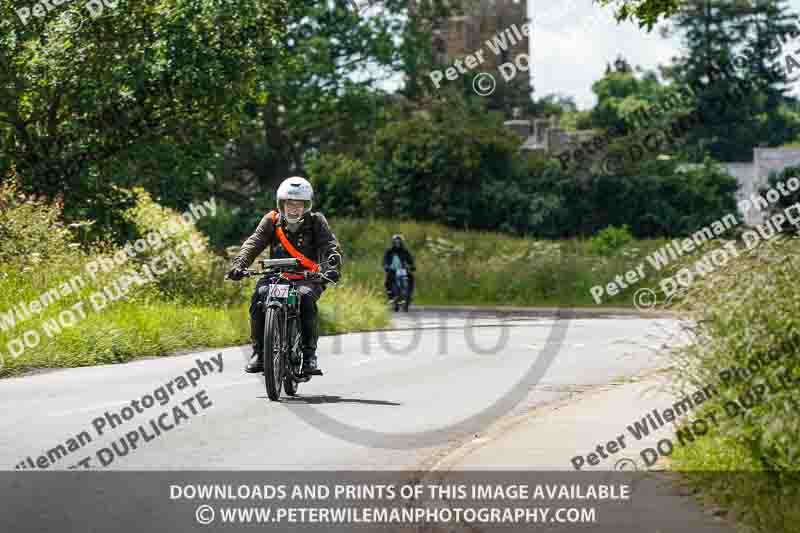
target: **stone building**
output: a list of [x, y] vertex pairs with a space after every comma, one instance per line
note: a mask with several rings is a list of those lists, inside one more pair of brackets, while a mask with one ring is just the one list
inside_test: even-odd
[[591, 139], [598, 132], [590, 130], [567, 131], [561, 127], [557, 116], [552, 116], [548, 118], [536, 118], [532, 120], [520, 119], [516, 117], [512, 120], [505, 121], [504, 125], [519, 134], [524, 140], [521, 150], [531, 155], [536, 155], [553, 157], [567, 150], [574, 150], [582, 143]]
[[[530, 23], [527, 12], [527, 0], [451, 0], [450, 5], [459, 5], [461, 14], [451, 16], [445, 23], [434, 28], [434, 46], [439, 55], [438, 59], [444, 64], [484, 49], [485, 62], [477, 69], [497, 74], [499, 65], [512, 61], [521, 54], [529, 54], [530, 36], [524, 36], [520, 39], [516, 33], [508, 33], [515, 38], [505, 40], [508, 46], [495, 55], [485, 43], [496, 37], [500, 37], [515, 24], [520, 31], [523, 24]], [[515, 79], [523, 80], [530, 87], [530, 71], [520, 71]], [[409, 9], [413, 11], [417, 4], [431, 0], [409, 0]]]

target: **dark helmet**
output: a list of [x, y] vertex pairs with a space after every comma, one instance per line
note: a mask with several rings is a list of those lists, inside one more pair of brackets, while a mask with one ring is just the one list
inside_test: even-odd
[[401, 234], [396, 234], [392, 236], [392, 245], [395, 247], [400, 248], [404, 246], [403, 238]]

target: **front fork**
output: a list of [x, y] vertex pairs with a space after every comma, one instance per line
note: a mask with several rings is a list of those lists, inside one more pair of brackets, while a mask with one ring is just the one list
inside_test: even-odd
[[[290, 290], [285, 309], [286, 309], [285, 336], [287, 340], [288, 360], [290, 364], [290, 371], [293, 367], [302, 365], [302, 351], [301, 346], [295, 346], [295, 341], [298, 335], [302, 336], [302, 325], [300, 321], [300, 308], [299, 295], [293, 286]], [[291, 320], [296, 331], [292, 331], [293, 335], [289, 336], [289, 324]], [[296, 355], [300, 358], [296, 363], [291, 358]]]

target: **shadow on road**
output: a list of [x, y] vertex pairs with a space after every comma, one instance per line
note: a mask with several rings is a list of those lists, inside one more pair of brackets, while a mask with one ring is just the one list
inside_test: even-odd
[[307, 396], [303, 397], [299, 396], [293, 397], [283, 397], [281, 401], [291, 404], [323, 404], [346, 403], [354, 403], [368, 405], [399, 406], [403, 404], [389, 401], [369, 400], [343, 398], [339, 396], [321, 395], [316, 395], [314, 396]]

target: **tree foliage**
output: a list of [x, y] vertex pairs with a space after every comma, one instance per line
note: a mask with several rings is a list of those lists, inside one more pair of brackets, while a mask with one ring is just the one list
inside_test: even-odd
[[694, 158], [701, 159], [706, 152], [719, 161], [749, 161], [752, 157], [752, 147], [776, 146], [795, 138], [800, 131], [800, 121], [791, 116], [786, 106], [790, 99], [786, 95], [790, 78], [777, 58], [781, 56], [780, 43], [795, 30], [796, 15], [789, 15], [783, 0], [767, 0], [755, 2], [741, 2], [733, 0], [692, 0], [681, 4], [674, 18], [674, 24], [666, 33], [680, 32], [683, 36], [686, 51], [665, 71], [668, 77], [679, 86], [690, 86], [697, 94], [697, 111], [704, 119], [692, 132], [690, 142], [699, 148]]
[[506, 202], [497, 203], [499, 195], [494, 191], [505, 190], [518, 176], [517, 155], [521, 139], [501, 125], [499, 117], [492, 121], [484, 114], [481, 120], [474, 120], [467, 106], [458, 107], [452, 103], [433, 109], [430, 117], [419, 115], [406, 120], [388, 125], [379, 131], [370, 152], [369, 158], [373, 171], [369, 188], [372, 194], [373, 210], [385, 216], [403, 219], [434, 220], [455, 226], [485, 229], [496, 227], [502, 220]]
[[72, 17], [64, 17], [68, 7], [63, 4], [39, 17], [21, 18], [14, 0], [0, 0], [0, 169], [4, 175], [13, 168], [22, 189], [51, 196], [63, 193], [66, 218], [115, 218], [113, 211], [122, 199], [115, 187], [142, 183], [174, 205], [188, 201], [220, 147], [237, 130], [244, 103], [265, 94], [258, 84], [279, 58], [286, 36], [284, 21], [291, 9], [287, 0], [270, 1], [246, 0], [234, 3], [223, 0], [164, 0], [152, 2], [119, 2], [115, 8], [106, 6], [101, 17], [92, 17], [86, 9], [72, 8]]
[[613, 3], [617, 5], [615, 12], [617, 20], [621, 21], [630, 20], [638, 22], [640, 27], [644, 27], [649, 31], [660, 21], [673, 15], [679, 8], [683, 0], [593, 0], [603, 6], [606, 6]]
[[625, 59], [619, 56], [614, 63], [613, 67], [608, 65], [604, 77], [593, 84], [592, 89], [598, 100], [596, 106], [590, 112], [588, 122], [585, 126], [607, 130], [621, 130], [627, 118], [639, 109], [653, 105], [665, 92], [655, 73], [651, 71], [646, 72], [637, 76], [637, 72], [629, 65]]

